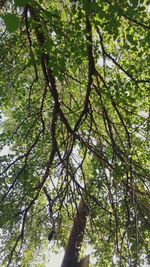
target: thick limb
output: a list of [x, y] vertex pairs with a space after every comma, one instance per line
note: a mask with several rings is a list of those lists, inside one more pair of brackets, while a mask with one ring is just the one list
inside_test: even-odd
[[83, 240], [86, 224], [88, 213], [88, 209], [82, 199], [81, 199], [74, 222], [69, 238], [65, 253], [63, 261], [61, 267], [81, 267], [83, 266], [88, 267], [89, 257], [87, 257], [80, 261], [81, 262], [78, 261], [79, 257], [79, 253]]

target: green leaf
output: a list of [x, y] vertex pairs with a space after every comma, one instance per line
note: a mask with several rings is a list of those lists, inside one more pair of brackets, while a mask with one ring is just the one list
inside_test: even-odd
[[20, 22], [19, 18], [14, 14], [8, 13], [3, 16], [3, 17], [6, 27], [9, 32], [15, 32], [19, 26]]
[[31, 0], [15, 0], [15, 4], [19, 7], [23, 7], [31, 2]]

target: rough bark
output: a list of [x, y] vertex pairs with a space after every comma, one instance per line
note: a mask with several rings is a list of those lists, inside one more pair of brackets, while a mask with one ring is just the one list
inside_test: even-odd
[[0, 9], [4, 6], [7, 1], [8, 0], [0, 0]]
[[88, 212], [88, 209], [84, 202], [81, 200], [78, 208], [74, 222], [69, 238], [65, 253], [63, 261], [61, 267], [88, 267], [89, 263], [89, 256], [87, 256], [82, 260], [79, 263], [79, 254], [80, 250], [83, 240], [86, 224]]

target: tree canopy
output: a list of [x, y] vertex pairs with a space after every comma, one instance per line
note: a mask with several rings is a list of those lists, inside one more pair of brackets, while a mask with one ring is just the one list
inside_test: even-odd
[[[51, 1], [41, 0], [0, 1], [1, 12], [0, 29], [1, 27], [0, 46], [1, 130], [0, 134], [2, 154], [1, 158], [0, 199], [0, 244], [1, 266], [45, 266], [45, 253], [49, 240], [53, 237], [52, 245], [56, 248], [66, 247], [68, 238], [80, 201], [86, 205], [88, 212], [83, 244], [83, 250], [89, 244], [93, 249], [93, 254], [96, 260], [95, 267], [120, 266], [143, 266], [143, 261], [150, 262], [150, 201], [148, 158], [149, 152], [148, 145], [149, 115], [149, 90], [150, 75], [149, 62], [150, 24], [149, 12], [150, 0], [126, 0], [122, 1], [98, 0], [55, 0]], [[42, 251], [41, 257], [37, 258], [38, 251]]]

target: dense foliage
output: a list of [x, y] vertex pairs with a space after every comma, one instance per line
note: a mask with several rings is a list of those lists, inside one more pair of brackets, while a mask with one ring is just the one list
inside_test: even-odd
[[89, 213], [83, 248], [88, 244], [93, 248], [93, 253], [96, 259], [95, 267], [124, 266], [143, 266], [143, 260], [150, 261], [150, 200], [148, 165], [148, 134], [149, 126], [148, 122], [149, 112], [148, 94], [149, 84], [149, 45], [150, 41], [149, 12], [150, 2], [145, 0], [106, 1], [102, 0], [81, 0], [77, 1], [63, 0], [48, 1], [44, 0], [16, 0], [14, 1], [1, 1], [0, 74], [1, 102], [1, 147], [3, 152], [1, 157], [0, 200], [0, 250], [2, 266], [31, 266], [31, 262], [35, 262], [33, 266], [45, 266], [42, 256], [36, 262], [39, 249], [45, 253], [48, 242], [48, 234], [54, 231], [54, 238], [52, 244], [59, 248], [66, 245], [67, 239], [80, 198], [84, 200], [89, 209]]

